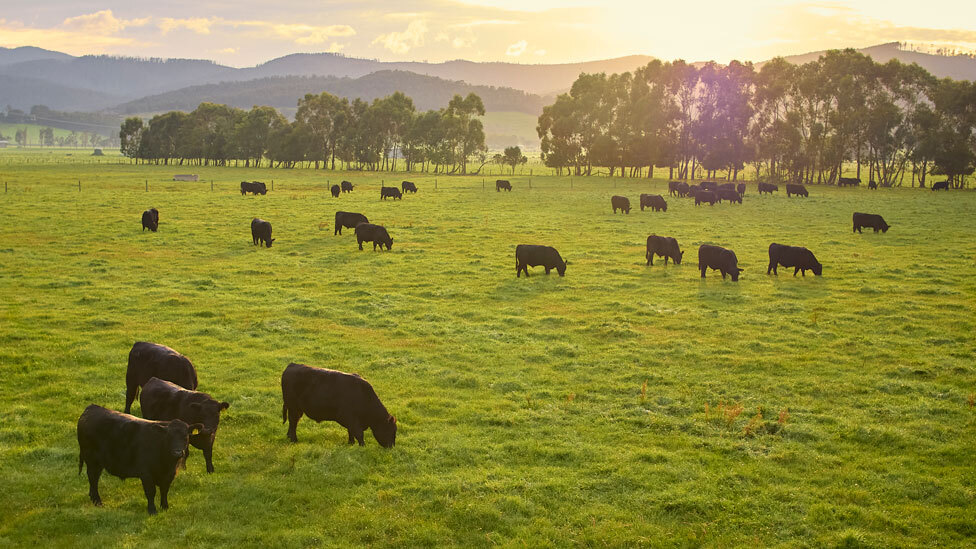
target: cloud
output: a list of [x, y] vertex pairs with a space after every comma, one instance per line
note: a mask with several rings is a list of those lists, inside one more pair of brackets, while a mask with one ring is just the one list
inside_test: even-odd
[[306, 45], [312, 45], [325, 43], [336, 37], [347, 37], [355, 35], [356, 31], [349, 25], [314, 26], [302, 24], [272, 24], [270, 27], [273, 32], [280, 37], [292, 40], [296, 43]]
[[40, 45], [46, 48], [77, 55], [82, 55], [94, 52], [107, 52], [130, 51], [133, 46], [140, 46], [145, 44], [134, 39], [102, 33], [96, 33], [60, 27], [42, 28], [25, 27], [20, 21], [9, 21], [0, 17], [0, 47], [15, 47], [27, 45]]
[[235, 54], [239, 51], [238, 50], [237, 48], [230, 47], [229, 47], [221, 49], [217, 50], [216, 49], [217, 53], [226, 54]]
[[136, 27], [143, 26], [149, 23], [150, 18], [126, 20], [115, 17], [111, 10], [102, 10], [97, 12], [66, 18], [59, 27], [67, 30], [103, 34], [114, 34], [123, 30], [128, 27]]
[[547, 52], [545, 49], [538, 49], [534, 51], [534, 54], [537, 56], [545, 56]]
[[520, 24], [521, 22], [509, 20], [492, 19], [490, 20], [477, 20], [451, 25], [452, 28], [472, 28], [484, 26], [516, 25]]
[[519, 57], [527, 50], [528, 44], [526, 40], [520, 40], [520, 41], [510, 45], [506, 51], [506, 56]]
[[406, 54], [413, 48], [424, 45], [424, 38], [428, 30], [426, 21], [421, 20], [411, 22], [403, 32], [392, 32], [378, 36], [372, 43], [381, 45], [388, 50], [396, 54]]
[[208, 35], [210, 34], [212, 26], [221, 20], [217, 18], [210, 19], [208, 18], [194, 18], [176, 19], [167, 17], [160, 20], [158, 26], [163, 35], [165, 35], [174, 30], [185, 29], [193, 32], [197, 34]]

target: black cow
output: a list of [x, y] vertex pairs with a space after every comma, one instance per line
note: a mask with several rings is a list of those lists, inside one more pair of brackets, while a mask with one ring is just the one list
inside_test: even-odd
[[931, 188], [933, 191], [940, 190], [949, 190], [949, 182], [947, 179], [946, 181], [942, 181], [934, 183]]
[[717, 197], [713, 191], [703, 190], [699, 190], [695, 195], [695, 205], [697, 206], [703, 203], [708, 202], [711, 206], [717, 201]]
[[259, 218], [254, 218], [251, 224], [252, 240], [254, 245], [265, 245], [269, 248], [272, 247], [272, 244], [275, 239], [271, 238], [272, 232], [272, 227], [270, 223]]
[[631, 209], [630, 203], [628, 198], [619, 195], [611, 196], [611, 202], [614, 215], [617, 211], [619, 209], [628, 215]]
[[686, 197], [689, 193], [690, 187], [687, 183], [681, 182], [678, 187], [677, 192], [679, 197]]
[[149, 379], [143, 387], [140, 397], [140, 404], [143, 417], [147, 419], [167, 421], [179, 419], [189, 424], [202, 424], [201, 432], [190, 437], [189, 442], [195, 447], [203, 451], [208, 474], [214, 472], [212, 453], [221, 412], [229, 407], [229, 403], [216, 401], [209, 394], [187, 390], [171, 382], [154, 377]]
[[665, 264], [667, 265], [669, 257], [676, 265], [680, 265], [684, 252], [679, 250], [679, 246], [675, 238], [652, 235], [647, 237], [646, 248], [646, 256], [647, 264], [653, 266], [653, 258], [654, 254], [665, 258]]
[[721, 271], [724, 280], [727, 274], [731, 275], [732, 281], [738, 281], [739, 274], [743, 269], [739, 268], [737, 264], [737, 257], [733, 251], [718, 246], [706, 245], [701, 245], [698, 254], [698, 266], [701, 272], [701, 278], [705, 278], [706, 270], [709, 268]]
[[356, 234], [359, 247], [359, 250], [363, 250], [363, 242], [372, 242], [374, 252], [376, 248], [378, 244], [381, 251], [384, 244], [388, 251], [392, 249], [393, 240], [389, 235], [385, 227], [365, 222], [356, 225], [354, 229]]
[[159, 218], [158, 210], [155, 208], [151, 208], [143, 212], [142, 217], [142, 225], [144, 232], [147, 228], [153, 232], [157, 232], [158, 228]]
[[398, 199], [402, 200], [402, 194], [400, 190], [394, 187], [381, 187], [381, 199], [385, 199], [388, 197], [393, 198], [394, 200]]
[[702, 190], [697, 184], [693, 184], [688, 187], [688, 190], [685, 196], [689, 197], [694, 198], [700, 190]]
[[736, 188], [736, 191], [741, 195], [739, 196], [744, 196], [744, 195], [746, 191], [746, 185], [743, 183], [739, 183]]
[[556, 269], [560, 277], [565, 275], [567, 262], [563, 260], [558, 252], [555, 248], [549, 246], [520, 244], [516, 248], [515, 256], [516, 258], [516, 271], [518, 278], [523, 270], [528, 278], [529, 275], [528, 266], [544, 266], [547, 276], [552, 269]]
[[402, 181], [401, 186], [402, 192], [404, 193], [408, 192], [415, 193], [417, 192], [417, 187], [413, 182], [407, 181]]
[[718, 185], [717, 190], [721, 191], [722, 190], [735, 191], [735, 184], [730, 182], [729, 183], [725, 183], [721, 184]]
[[80, 416], [77, 426], [77, 437], [79, 445], [79, 474], [86, 465], [90, 499], [97, 506], [101, 506], [102, 502], [98, 489], [99, 480], [103, 470], [119, 478], [140, 478], [147, 501], [147, 510], [150, 515], [156, 515], [155, 496], [157, 485], [160, 490], [160, 507], [168, 510], [168, 491], [176, 475], [177, 467], [186, 454], [189, 437], [204, 428], [200, 423], [190, 425], [179, 419], [171, 421], [153, 421], [139, 418], [90, 404]]
[[125, 413], [130, 413], [132, 403], [135, 399], [139, 390], [150, 378], [154, 377], [175, 383], [180, 386], [194, 391], [198, 384], [197, 374], [193, 365], [187, 357], [166, 346], [153, 343], [140, 341], [135, 343], [129, 353], [126, 375], [126, 394]]
[[718, 185], [716, 182], [708, 181], [701, 181], [699, 184], [699, 188], [708, 191], [713, 191], [717, 190]]
[[804, 185], [800, 184], [786, 184], [786, 190], [788, 198], [794, 195], [808, 197], [808, 192]]
[[396, 419], [386, 409], [370, 384], [359, 375], [291, 363], [285, 369], [281, 377], [283, 404], [282, 412], [283, 422], [289, 421], [287, 436], [290, 441], [297, 442], [296, 426], [303, 414], [316, 422], [334, 421], [347, 429], [349, 445], [356, 441], [364, 447], [364, 430], [369, 428], [380, 445], [386, 448], [394, 447], [397, 428]]
[[267, 194], [267, 188], [265, 184], [266, 183], [254, 181], [256, 182], [241, 182], [241, 194], [244, 195], [249, 192], [256, 195], [258, 194], [265, 195]]
[[878, 184], [874, 180], [870, 180], [868, 184], [869, 191], [870, 190], [877, 190], [878, 188]]
[[350, 212], [337, 211], [335, 215], [335, 222], [334, 235], [341, 235], [342, 228], [354, 228], [361, 223], [368, 223], [368, 219], [363, 214]]
[[509, 181], [505, 180], [496, 180], [496, 192], [500, 192], [503, 189], [507, 191], [511, 191], [512, 187]]
[[880, 215], [855, 212], [853, 215], [853, 232], [861, 233], [861, 227], [868, 227], [873, 228], [875, 233], [880, 230], [885, 234], [890, 227]]
[[670, 196], [680, 195], [680, 186], [685, 183], [677, 181], [668, 181], [668, 191]]
[[340, 196], [341, 189], [339, 185], [332, 185], [330, 188], [331, 195], [336, 198]]
[[805, 270], [811, 270], [817, 276], [822, 275], [822, 264], [818, 262], [813, 253], [806, 248], [802, 247], [796, 247], [771, 243], [768, 250], [769, 258], [769, 264], [767, 270], [767, 276], [771, 272], [778, 275], [777, 266], [791, 267], [795, 268], [794, 277], [800, 270], [805, 277]]
[[641, 194], [640, 197], [640, 207], [642, 211], [647, 207], [655, 211], [667, 211], [667, 204], [663, 196], [659, 195]]
[[347, 181], [342, 181], [341, 184], [341, 188], [342, 192], [352, 192], [354, 188], [354, 186], [351, 182]]
[[722, 188], [717, 191], [717, 197], [719, 202], [724, 200], [730, 202], [737, 202], [742, 205], [742, 196], [734, 189]]
[[858, 178], [853, 178], [839, 177], [838, 182], [838, 186], [859, 186], [861, 180]]
[[775, 191], [778, 191], [778, 185], [774, 184], [759, 182], [758, 185], [758, 194], [766, 193], [771, 194]]

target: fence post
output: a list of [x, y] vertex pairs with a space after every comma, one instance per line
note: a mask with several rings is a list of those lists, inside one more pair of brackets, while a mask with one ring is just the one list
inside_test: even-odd
[[528, 184], [530, 191], [532, 187], [531, 184], [531, 177], [528, 181]]
[[485, 178], [483, 178], [483, 190], [485, 190]]
[[213, 193], [214, 187], [213, 180], [211, 180], [211, 190]]
[[148, 191], [148, 180], [145, 180], [145, 189], [147, 193]]
[[271, 183], [271, 189], [273, 192], [274, 188], [274, 181], [272, 178]]
[[5, 188], [5, 194], [7, 191], [7, 183], [6, 181], [4, 182]]
[[79, 179], [78, 184], [78, 189], [80, 193], [81, 191], [81, 182]]
[[435, 190], [437, 190], [437, 181], [436, 177], [434, 181], [435, 185]]

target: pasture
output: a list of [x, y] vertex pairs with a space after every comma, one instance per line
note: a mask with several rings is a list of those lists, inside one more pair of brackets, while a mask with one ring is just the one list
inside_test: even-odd
[[[693, 200], [667, 197], [668, 212], [639, 211], [639, 193], [667, 194], [666, 180], [575, 179], [510, 177], [514, 191], [497, 193], [479, 177], [439, 177], [407, 176], [420, 190], [394, 202], [379, 199], [380, 174], [83, 164], [0, 163], [0, 179], [10, 183], [0, 202], [0, 541], [2, 546], [434, 546], [961, 546], [976, 537], [976, 469], [972, 465], [976, 431], [976, 240], [976, 195], [970, 193], [809, 187], [811, 197], [759, 196], [750, 182], [743, 205], [693, 206]], [[148, 518], [140, 482], [102, 476], [103, 509], [90, 505], [85, 474], [78, 475], [77, 418], [90, 402], [122, 410], [127, 353], [137, 339], [167, 344], [192, 359], [203, 391], [228, 402], [214, 448], [215, 474], [206, 474], [201, 453], [194, 449], [170, 491], [170, 509]], [[361, 373], [400, 423], [395, 449], [384, 451], [368, 433], [366, 448], [348, 445], [339, 424], [301, 420], [297, 445], [286, 441], [279, 376], [289, 361]], [[824, 265], [824, 276], [765, 275], [770, 242], [808, 247]], [[352, 229], [333, 237], [335, 210], [359, 212], [390, 230], [393, 251], [358, 251]], [[520, 243], [553, 245], [570, 264], [563, 278], [530, 268], [530, 278], [515, 278], [514, 247]], [[738, 283], [696, 271], [697, 247], [705, 242], [733, 249], [744, 270]], [[645, 266], [644, 242], [651, 233], [676, 237], [685, 253], [683, 264]], [[850, 232], [852, 211], [882, 214], [892, 227], [888, 234]], [[271, 249], [252, 246], [249, 225], [255, 216], [272, 222], [276, 240]], [[239, 181], [274, 181], [267, 196], [240, 196]], [[141, 232], [140, 213], [151, 206], [160, 210], [159, 233]], [[333, 199], [325, 180], [353, 180], [357, 190]], [[631, 214], [611, 214], [610, 195], [629, 196]], [[173, 173], [200, 173], [199, 183], [168, 182]]]

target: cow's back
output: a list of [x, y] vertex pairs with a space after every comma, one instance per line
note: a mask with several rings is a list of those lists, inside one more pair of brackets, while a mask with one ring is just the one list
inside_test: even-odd
[[195, 390], [198, 383], [197, 374], [194, 367], [188, 358], [167, 346], [146, 342], [136, 342], [130, 351], [127, 372], [127, 382], [133, 382], [141, 386], [145, 384], [152, 376], [175, 383], [187, 389]]

